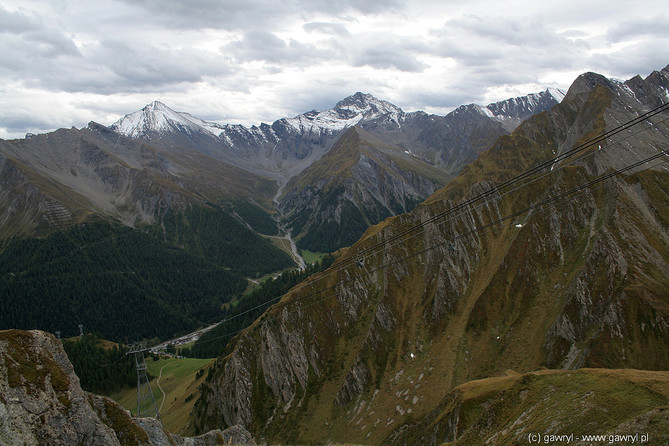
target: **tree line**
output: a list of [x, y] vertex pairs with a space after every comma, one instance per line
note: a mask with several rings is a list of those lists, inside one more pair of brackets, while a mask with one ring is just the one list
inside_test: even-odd
[[213, 329], [203, 335], [189, 348], [180, 349], [180, 353], [185, 356], [200, 358], [210, 358], [219, 356], [224, 350], [235, 334], [252, 324], [262, 313], [293, 287], [303, 281], [312, 274], [325, 270], [333, 263], [335, 259], [333, 255], [326, 255], [319, 261], [309, 266], [303, 271], [296, 270], [283, 273], [275, 278], [270, 278], [241, 298], [239, 302], [224, 312], [225, 320]]

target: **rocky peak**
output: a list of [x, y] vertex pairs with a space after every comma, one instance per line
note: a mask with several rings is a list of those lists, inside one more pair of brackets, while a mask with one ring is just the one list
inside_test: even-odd
[[564, 98], [565, 94], [562, 90], [556, 89], [546, 90], [544, 91], [493, 103], [485, 107], [488, 110], [496, 117], [520, 118], [524, 119], [538, 112], [537, 110], [542, 111], [549, 108], [558, 103]]
[[542, 92], [529, 94], [525, 96], [517, 97], [489, 104], [487, 106], [478, 108], [479, 112], [500, 122], [508, 132], [513, 131], [521, 122], [534, 115], [547, 110], [559, 103], [564, 99], [565, 94], [562, 90], [556, 89], [548, 89]]
[[338, 102], [333, 109], [342, 115], [348, 117], [361, 114], [365, 117], [376, 117], [387, 114], [403, 114], [402, 110], [398, 107], [384, 100], [380, 100], [369, 94], [358, 92]]
[[568, 90], [565, 99], [568, 102], [572, 100], [574, 96], [584, 93], [588, 93], [598, 85], [602, 85], [611, 89], [615, 89], [615, 85], [613, 81], [598, 73], [588, 72], [577, 77]]

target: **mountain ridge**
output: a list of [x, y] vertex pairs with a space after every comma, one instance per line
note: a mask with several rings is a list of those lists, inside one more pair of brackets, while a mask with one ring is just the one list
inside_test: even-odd
[[[168, 145], [178, 144], [195, 147], [207, 154], [256, 173], [270, 177], [282, 184], [299, 173], [329, 150], [343, 130], [352, 126], [377, 121], [400, 131], [407, 122], [415, 122], [414, 115], [421, 112], [406, 113], [400, 108], [386, 101], [378, 99], [368, 93], [357, 92], [337, 102], [333, 108], [322, 111], [313, 110], [288, 118], [279, 118], [271, 124], [263, 123], [249, 127], [203, 121], [187, 113], [175, 111], [161, 103], [152, 103], [137, 112], [126, 115], [111, 125], [111, 129], [131, 137], [145, 139]], [[559, 90], [547, 90], [539, 93], [490, 104], [490, 109], [472, 104], [468, 107], [473, 108], [486, 117], [501, 124], [508, 131], [532, 113], [540, 111], [559, 102]], [[156, 110], [162, 110], [162, 114], [155, 115]], [[512, 115], [505, 116], [512, 109]]]
[[355, 126], [346, 130], [329, 151], [324, 156], [288, 182], [283, 192], [280, 205], [281, 220], [285, 226], [290, 228], [297, 241], [298, 247], [317, 252], [333, 252], [341, 247], [350, 245], [360, 237], [366, 228], [392, 215], [408, 211], [450, 179], [447, 174], [405, 151], [384, 142], [379, 138], [359, 127]]
[[[643, 167], [577, 193], [569, 192], [616, 168], [616, 163], [632, 163], [667, 145], [668, 126], [655, 118], [652, 127], [642, 123], [638, 134], [612, 137], [582, 153], [579, 159], [569, 158], [552, 170], [549, 165], [523, 188], [497, 191], [494, 186], [651, 109], [669, 76], [667, 69], [634, 89], [636, 100], [620, 84], [577, 79], [562, 103], [527, 120], [511, 134], [501, 137], [453, 180], [409, 213], [392, 217], [367, 230], [358, 242], [344, 252], [332, 268], [287, 295], [244, 332], [214, 366], [205, 396], [197, 405], [194, 423], [200, 429], [240, 422], [256, 435], [291, 442], [323, 441], [381, 443], [393, 432], [402, 432], [443, 402], [452, 387], [476, 379], [498, 376], [511, 369], [524, 373], [540, 369], [589, 367], [667, 369], [669, 329], [669, 242], [662, 221], [668, 210], [669, 171], [661, 164]], [[487, 198], [450, 214], [449, 210], [483, 193]], [[551, 200], [568, 193], [569, 199]]]
[[[138, 111], [127, 114], [108, 126], [113, 130], [131, 138], [141, 138], [151, 132], [167, 132], [173, 123], [179, 126], [206, 131], [216, 136], [220, 136], [227, 131], [234, 128], [237, 133], [241, 127], [247, 131], [260, 131], [264, 128], [271, 134], [275, 124], [279, 122], [287, 124], [295, 128], [308, 131], [339, 130], [358, 124], [361, 120], [372, 120], [388, 115], [398, 126], [406, 115], [425, 112], [418, 111], [407, 113], [392, 103], [379, 99], [368, 93], [357, 92], [337, 102], [333, 108], [321, 111], [313, 110], [299, 114], [291, 118], [286, 117], [277, 119], [273, 124], [262, 123], [248, 127], [241, 125], [221, 124], [200, 119], [186, 112], [178, 112], [157, 100], [147, 105]], [[565, 93], [561, 89], [549, 88], [545, 91], [499, 101], [483, 106], [474, 104], [464, 105], [460, 107], [474, 107], [487, 116], [494, 116], [504, 120], [506, 116], [517, 117], [520, 113], [517, 109], [521, 107], [527, 109], [537, 106], [541, 101], [549, 102], [551, 97], [558, 104], [564, 97]], [[228, 143], [233, 140], [227, 136], [222, 136]], [[513, 115], [509, 116], [510, 110], [515, 109]], [[525, 113], [526, 117], [531, 114]]]

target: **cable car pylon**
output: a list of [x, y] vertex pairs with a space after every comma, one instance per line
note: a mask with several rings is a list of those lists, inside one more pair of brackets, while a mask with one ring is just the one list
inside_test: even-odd
[[134, 354], [137, 374], [137, 417], [142, 417], [142, 405], [146, 405], [144, 402], [151, 401], [153, 406], [153, 410], [149, 407], [143, 411], [147, 414], [144, 416], [152, 416], [162, 423], [153, 392], [150, 386], [146, 370], [147, 368], [144, 355], [145, 352], [150, 350], [143, 341], [131, 345], [126, 355]]

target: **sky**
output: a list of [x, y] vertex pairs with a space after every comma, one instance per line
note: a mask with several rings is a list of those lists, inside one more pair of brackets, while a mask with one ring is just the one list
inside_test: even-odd
[[421, 110], [442, 115], [463, 104], [485, 104], [554, 87], [566, 90], [579, 74], [590, 71], [623, 80], [664, 68], [669, 64], [669, 3], [665, 0], [648, 0], [644, 2], [601, 1], [445, 0], [187, 0], [0, 0], [0, 139], [23, 138], [27, 132], [44, 133], [63, 127], [85, 127], [90, 120], [107, 125], [157, 99], [170, 107], [216, 123], [256, 125], [309, 111], [331, 109], [338, 101], [359, 91], [387, 100], [407, 111]]

